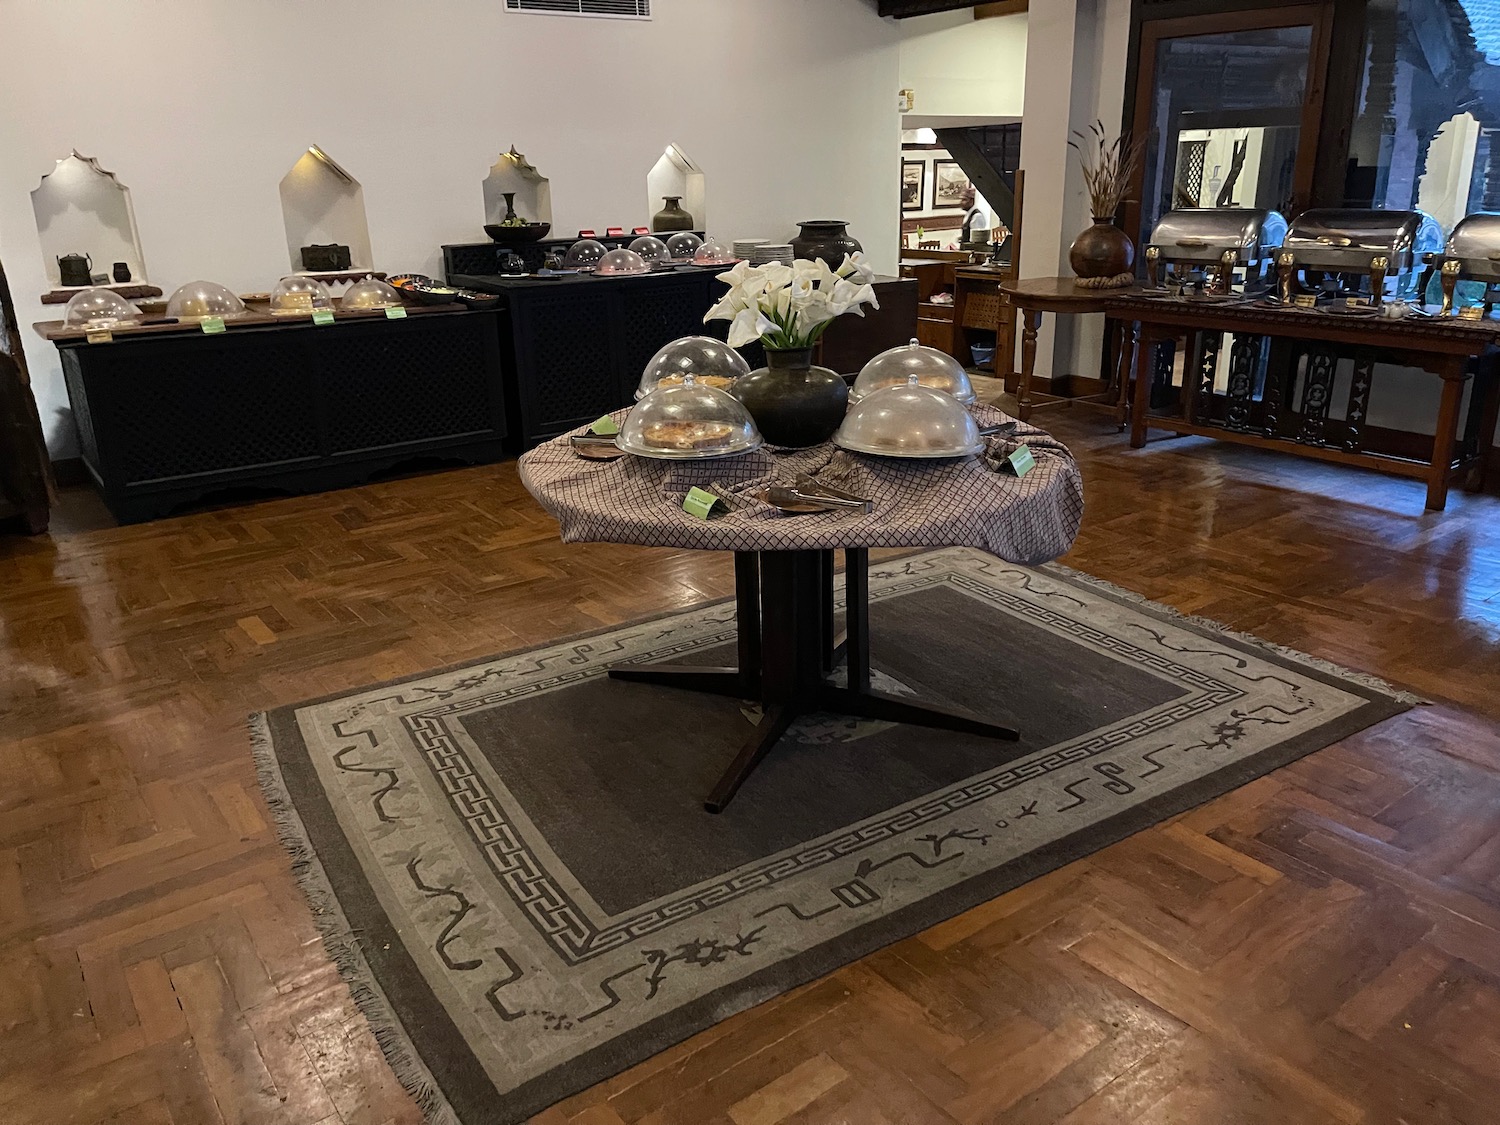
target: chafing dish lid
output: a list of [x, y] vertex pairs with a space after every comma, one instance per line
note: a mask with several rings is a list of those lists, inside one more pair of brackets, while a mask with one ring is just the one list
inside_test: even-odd
[[921, 385], [944, 391], [963, 403], [972, 403], [976, 397], [972, 384], [962, 365], [947, 353], [923, 345], [915, 338], [908, 344], [889, 349], [873, 357], [861, 370], [850, 393], [850, 402], [858, 402], [866, 395], [882, 387], [907, 385], [910, 376], [915, 375]]
[[1239, 208], [1183, 208], [1167, 212], [1156, 225], [1149, 241], [1160, 248], [1167, 259], [1182, 255], [1229, 249], [1241, 249], [1252, 252], [1268, 250], [1280, 246], [1287, 231], [1287, 221], [1276, 211]]
[[1419, 210], [1314, 209], [1303, 213], [1291, 222], [1284, 243], [1285, 247], [1295, 251], [1301, 248], [1340, 251], [1397, 254], [1441, 250], [1443, 243], [1442, 230], [1434, 219]]
[[1456, 224], [1447, 241], [1446, 252], [1447, 256], [1474, 260], [1500, 261], [1500, 213], [1488, 212], [1476, 212], [1465, 217]]

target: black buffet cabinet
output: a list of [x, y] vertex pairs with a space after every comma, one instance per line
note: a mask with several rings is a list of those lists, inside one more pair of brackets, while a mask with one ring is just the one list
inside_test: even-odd
[[514, 438], [524, 449], [596, 419], [601, 415], [631, 403], [645, 364], [663, 345], [686, 335], [725, 336], [727, 322], [704, 324], [703, 317], [724, 287], [715, 283], [716, 270], [686, 267], [657, 274], [621, 277], [567, 276], [553, 279], [458, 274], [449, 276], [450, 283], [503, 295], [509, 316], [502, 330], [510, 369], [507, 389]]
[[109, 342], [89, 343], [79, 336], [50, 335], [58, 347], [85, 463], [115, 518], [127, 523], [155, 518], [216, 492], [244, 486], [311, 492], [353, 484], [405, 462], [436, 457], [470, 463], [500, 459], [507, 430], [501, 356], [504, 310], [472, 311], [451, 307], [412, 310], [406, 320], [351, 316], [320, 327], [309, 321], [237, 324], [221, 334], [207, 335], [195, 328], [121, 333]]

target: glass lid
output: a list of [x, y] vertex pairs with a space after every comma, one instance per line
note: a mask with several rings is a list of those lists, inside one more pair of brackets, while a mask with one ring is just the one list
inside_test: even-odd
[[699, 385], [727, 391], [737, 379], [750, 373], [749, 365], [739, 352], [722, 341], [707, 336], [691, 336], [674, 341], [662, 347], [646, 365], [635, 396], [638, 400], [659, 387], [681, 385], [689, 374], [695, 376]]
[[651, 267], [640, 255], [629, 249], [619, 248], [608, 251], [600, 260], [595, 268], [595, 274], [604, 276], [641, 274], [650, 272]]
[[666, 244], [670, 257], [676, 261], [692, 261], [698, 249], [704, 243], [697, 235], [688, 231], [680, 231], [667, 237]]
[[851, 390], [850, 400], [855, 403], [871, 392], [885, 387], [905, 385], [914, 374], [921, 385], [948, 393], [962, 403], [972, 403], [976, 396], [970, 380], [961, 364], [951, 356], [937, 349], [922, 345], [914, 338], [907, 344], [886, 350], [869, 360], [861, 370]]
[[141, 318], [139, 310], [118, 294], [107, 288], [95, 287], [78, 292], [69, 301], [65, 309], [64, 322], [68, 328], [106, 328], [138, 322]]
[[603, 244], [593, 239], [581, 239], [570, 247], [564, 259], [563, 268], [569, 270], [592, 271], [607, 252]]
[[735, 260], [733, 252], [717, 240], [709, 235], [696, 251], [693, 260], [696, 265], [725, 265], [732, 264]]
[[382, 280], [371, 277], [354, 283], [343, 293], [338, 306], [343, 310], [351, 311], [360, 310], [380, 310], [401, 305], [401, 297], [394, 287]]
[[680, 385], [660, 387], [644, 397], [629, 413], [616, 440], [621, 450], [641, 456], [671, 459], [711, 458], [747, 452], [761, 446], [762, 438], [749, 414], [739, 401], [723, 390], [699, 384], [693, 374], [687, 374]]
[[851, 408], [833, 439], [834, 443], [844, 449], [874, 455], [907, 458], [937, 458], [967, 456], [981, 451], [984, 447], [977, 425], [965, 407], [949, 394], [921, 385], [918, 375], [912, 374], [905, 384], [885, 387], [870, 392]]
[[302, 275], [292, 275], [282, 278], [272, 290], [268, 309], [273, 315], [284, 316], [310, 315], [317, 310], [330, 310], [334, 307], [328, 287], [318, 279]]
[[211, 318], [230, 319], [246, 315], [245, 303], [226, 287], [209, 281], [194, 281], [179, 287], [169, 298], [166, 309], [166, 316], [186, 323], [198, 323]]
[[667, 244], [658, 238], [648, 235], [644, 235], [634, 239], [629, 245], [628, 249], [638, 255], [650, 266], [667, 265], [670, 261], [672, 256], [668, 249]]

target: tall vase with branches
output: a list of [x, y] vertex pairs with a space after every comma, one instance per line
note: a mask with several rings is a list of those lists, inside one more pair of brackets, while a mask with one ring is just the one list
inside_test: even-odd
[[1145, 137], [1130, 139], [1123, 133], [1110, 140], [1101, 122], [1096, 121], [1087, 132], [1075, 131], [1069, 145], [1077, 153], [1089, 198], [1093, 224], [1075, 239], [1069, 251], [1069, 260], [1081, 286], [1099, 288], [1125, 287], [1133, 282], [1134, 247], [1130, 239], [1115, 223], [1115, 218], [1140, 167]]

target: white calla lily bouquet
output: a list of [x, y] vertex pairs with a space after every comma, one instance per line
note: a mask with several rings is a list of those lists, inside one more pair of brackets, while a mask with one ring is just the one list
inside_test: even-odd
[[849, 311], [863, 317], [863, 305], [880, 308], [871, 281], [875, 275], [859, 252], [845, 257], [837, 270], [820, 260], [797, 259], [790, 266], [777, 262], [753, 267], [743, 261], [718, 277], [731, 286], [728, 294], [705, 315], [704, 320], [730, 320], [728, 343], [735, 348], [760, 338], [767, 349], [809, 348], [835, 318]]

